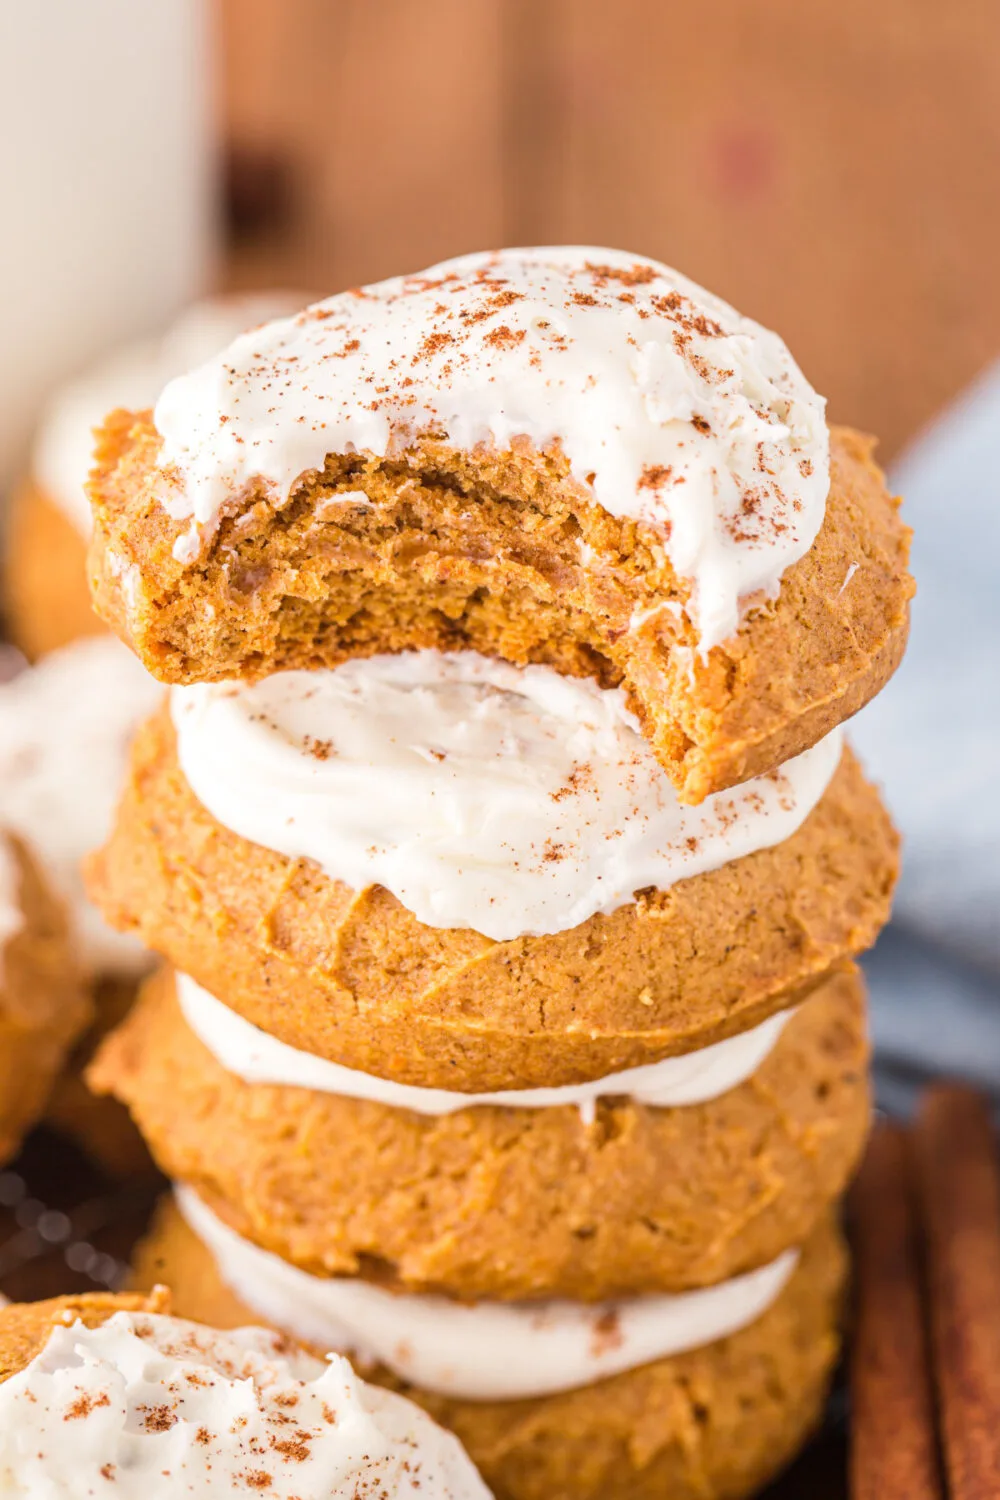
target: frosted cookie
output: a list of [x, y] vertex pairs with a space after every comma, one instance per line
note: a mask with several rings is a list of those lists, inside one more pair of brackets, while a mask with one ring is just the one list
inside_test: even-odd
[[161, 1287], [149, 1297], [92, 1295], [10, 1306], [0, 1311], [0, 1463], [5, 1495], [21, 1500], [42, 1495], [95, 1495], [111, 1488], [125, 1500], [167, 1500], [181, 1492], [221, 1500], [243, 1489], [288, 1500], [303, 1494], [330, 1500], [489, 1500], [488, 1492], [457, 1441], [401, 1395], [364, 1383], [339, 1354], [323, 1359], [273, 1332], [251, 1326], [225, 1332], [170, 1315], [168, 1294]]
[[30, 1364], [44, 1347], [53, 1329], [79, 1323], [85, 1327], [99, 1327], [116, 1312], [163, 1313], [168, 1309], [169, 1298], [164, 1288], [157, 1287], [146, 1292], [92, 1293], [59, 1297], [25, 1304], [5, 1302], [0, 1306], [0, 1384], [6, 1381]]
[[[645, 1324], [646, 1362], [632, 1364], [636, 1326], [626, 1307], [583, 1314], [585, 1328], [568, 1312], [526, 1326], [518, 1311], [498, 1326], [489, 1307], [458, 1309], [459, 1336], [450, 1379], [434, 1357], [448, 1358], [455, 1343], [451, 1328], [435, 1322], [434, 1313], [419, 1317], [420, 1337], [414, 1341], [409, 1308], [381, 1326], [370, 1313], [369, 1336], [384, 1344], [406, 1324], [409, 1341], [397, 1352], [445, 1385], [465, 1381], [481, 1393], [475, 1399], [443, 1393], [393, 1373], [386, 1365], [362, 1366], [365, 1374], [403, 1389], [460, 1437], [499, 1500], [662, 1500], [731, 1500], [754, 1493], [788, 1462], [817, 1423], [837, 1353], [846, 1259], [840, 1238], [829, 1221], [820, 1227], [792, 1269], [792, 1257], [769, 1271], [770, 1283], [737, 1288], [726, 1309], [734, 1330], [698, 1345], [711, 1317], [719, 1324], [719, 1302], [687, 1308], [682, 1334], [672, 1308]], [[274, 1312], [303, 1326], [327, 1326], [325, 1311], [311, 1300], [307, 1277], [286, 1288], [274, 1256], [255, 1261], [248, 1279], [240, 1245], [225, 1238], [210, 1249], [169, 1202], [136, 1255], [135, 1273], [138, 1286], [169, 1273], [179, 1310], [226, 1326], [263, 1318], [282, 1326]], [[550, 1390], [516, 1399], [488, 1394], [499, 1381], [508, 1390], [520, 1380], [527, 1387], [547, 1378]], [[663, 1341], [665, 1324], [670, 1326], [675, 1353], [649, 1358], [650, 1330]], [[202, 1213], [198, 1227], [218, 1237]], [[276, 1297], [267, 1272], [273, 1272], [281, 1287]], [[618, 1365], [618, 1374], [595, 1374]]]
[[827, 428], [823, 406], [778, 338], [667, 267], [615, 251], [566, 247], [477, 255], [332, 298], [235, 341], [221, 356], [166, 387], [153, 413], [115, 412], [104, 426], [91, 491], [96, 523], [90, 569], [96, 608], [163, 681], [187, 683], [335, 664], [348, 657], [415, 647], [468, 648], [621, 685], [682, 800], [690, 802], [769, 770], [804, 750], [863, 705], [885, 682], [903, 653], [912, 585], [906, 572], [908, 536], [864, 438]]
[[31, 458], [29, 475], [11, 498], [4, 555], [4, 594], [7, 625], [16, 644], [32, 659], [105, 628], [93, 612], [87, 580], [86, 549], [92, 526], [85, 486], [93, 462], [94, 434], [110, 410], [123, 406], [145, 406], [155, 401], [166, 382], [216, 353], [236, 335], [262, 320], [289, 313], [306, 299], [279, 292], [206, 300], [189, 308], [162, 337], [127, 346], [58, 390], [42, 415]]
[[[241, 1235], [317, 1276], [375, 1275], [414, 1292], [444, 1289], [456, 1297], [513, 1299], [564, 1296], [590, 1300], [651, 1291], [677, 1291], [722, 1281], [775, 1259], [788, 1245], [803, 1242], [854, 1171], [866, 1134], [870, 1108], [863, 991], [856, 972], [831, 979], [766, 1039], [734, 1038], [752, 1045], [729, 1064], [692, 1058], [670, 1059], [655, 1089], [649, 1076], [617, 1075], [603, 1098], [561, 1103], [551, 1089], [463, 1108], [464, 1096], [409, 1089], [407, 1109], [379, 1079], [326, 1065], [332, 1077], [317, 1076], [314, 1059], [242, 1034], [248, 1028], [210, 996], [182, 980], [183, 1012], [170, 975], [155, 976], [128, 1022], [102, 1049], [89, 1081], [125, 1100], [165, 1175], [192, 1185]], [[261, 1075], [287, 1080], [311, 1077], [313, 1086], [258, 1081]], [[688, 1064], [678, 1087], [677, 1064]]]
[[43, 1113], [50, 1087], [91, 1015], [89, 997], [77, 978], [62, 905], [52, 893], [22, 840], [0, 831], [0, 1164], [15, 1155], [23, 1136]]
[[134, 727], [158, 702], [163, 692], [120, 643], [107, 635], [66, 646], [0, 686], [0, 821], [25, 836], [67, 908], [75, 960], [91, 985], [95, 1014], [94, 1032], [81, 1039], [54, 1090], [48, 1118], [76, 1138], [96, 1161], [116, 1172], [128, 1172], [145, 1160], [142, 1146], [125, 1113], [110, 1100], [96, 1101], [83, 1086], [81, 1075], [96, 1042], [122, 1016], [139, 977], [149, 968], [149, 954], [135, 938], [112, 931], [85, 895], [79, 862], [107, 836], [127, 762], [127, 746]]
[[[112, 924], [134, 933], [255, 1025], [302, 1050], [397, 1082], [478, 1092], [576, 1083], [712, 1045], [793, 1003], [874, 938], [887, 917], [897, 863], [896, 834], [850, 753], [827, 740], [774, 779], [752, 783], [692, 810], [681, 808], [642, 736], [616, 719], [617, 693], [592, 708], [609, 719], [599, 734], [543, 711], [549, 686], [578, 689], [549, 669], [534, 668], [542, 677], [532, 716], [509, 685], [492, 699], [473, 682], [472, 706], [428, 734], [417, 710], [433, 694], [427, 679], [416, 696], [379, 717], [377, 686], [366, 675], [357, 723], [346, 712], [321, 734], [308, 712], [326, 674], [284, 674], [254, 688], [196, 689], [220, 696], [193, 714], [161, 711], [137, 736], [115, 831], [88, 871], [90, 891]], [[552, 742], [565, 741], [569, 754], [544, 755]], [[475, 923], [519, 935], [493, 939]], [[394, 739], [408, 751], [405, 765], [391, 755]], [[284, 703], [279, 696], [294, 678], [300, 690]], [[385, 732], [376, 744], [369, 733], [378, 718]]]
[[35, 481], [25, 480], [9, 495], [3, 558], [4, 616], [11, 638], [31, 661], [84, 638], [105, 633], [106, 627], [93, 610], [87, 579], [86, 551], [89, 528], [81, 530]]

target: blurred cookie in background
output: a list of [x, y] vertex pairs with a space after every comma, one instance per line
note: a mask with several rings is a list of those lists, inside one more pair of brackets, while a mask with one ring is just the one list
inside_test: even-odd
[[[149, 1163], [147, 1153], [123, 1109], [89, 1095], [80, 1075], [99, 1037], [122, 1018], [150, 961], [141, 943], [111, 931], [84, 894], [79, 868], [81, 858], [102, 841], [109, 829], [125, 767], [127, 749], [134, 726], [159, 699], [161, 689], [116, 640], [103, 636], [77, 642], [10, 676], [16, 653], [7, 656], [8, 681], [0, 682], [0, 821], [31, 845], [47, 879], [66, 908], [66, 963], [78, 969], [90, 994], [87, 1008], [95, 1023], [83, 1036], [83, 1018], [66, 1042], [77, 1044], [68, 1066], [56, 1083], [50, 1108], [52, 1123], [77, 1137], [86, 1152], [111, 1171], [126, 1173]], [[25, 1087], [16, 1051], [0, 1020], [0, 1078], [12, 1077], [10, 1087]], [[62, 1056], [49, 1069], [38, 1111], [63, 1061]]]
[[125, 1018], [137, 994], [134, 980], [107, 975], [92, 982], [93, 1023], [83, 1035], [56, 1079], [45, 1110], [45, 1122], [62, 1136], [74, 1139], [92, 1163], [113, 1177], [122, 1179], [149, 1174], [154, 1170], [149, 1151], [126, 1111], [116, 1101], [96, 1096], [85, 1081], [85, 1073], [99, 1044]]
[[91, 1006], [85, 988], [78, 982], [65, 913], [25, 843], [5, 830], [0, 833], [0, 1165], [15, 1155], [25, 1134], [44, 1112], [50, 1089], [71, 1047], [91, 1018]]

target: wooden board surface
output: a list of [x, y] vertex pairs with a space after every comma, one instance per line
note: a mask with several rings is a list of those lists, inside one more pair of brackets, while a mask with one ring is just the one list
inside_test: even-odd
[[1000, 202], [995, 191], [1000, 165], [1000, 8], [990, 0], [772, 0], [764, 7], [720, 0], [709, 10], [669, 0], [245, 0], [219, 0], [223, 65], [222, 113], [226, 134], [246, 158], [283, 163], [289, 208], [284, 235], [241, 247], [235, 281], [286, 280], [328, 291], [472, 248], [504, 243], [577, 241], [618, 245], [665, 258], [782, 332], [837, 417], [877, 431], [888, 455], [1000, 351]]

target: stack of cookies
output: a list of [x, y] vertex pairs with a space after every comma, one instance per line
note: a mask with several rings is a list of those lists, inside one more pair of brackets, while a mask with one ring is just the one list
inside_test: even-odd
[[864, 438], [835, 428], [779, 339], [664, 266], [608, 250], [546, 249], [479, 255], [334, 298], [240, 338], [218, 359], [167, 387], [153, 413], [113, 413], [98, 439], [91, 578], [98, 609], [172, 694], [138, 735], [114, 834], [89, 867], [90, 890], [108, 917], [169, 961], [92, 1068], [93, 1085], [127, 1101], [156, 1159], [178, 1185], [138, 1257], [137, 1282], [169, 1281], [180, 1313], [224, 1325], [264, 1320], [314, 1345], [350, 1351], [371, 1378], [403, 1389], [460, 1436], [497, 1496], [513, 1499], [749, 1495], [788, 1460], [817, 1421], [836, 1354], [845, 1265], [835, 1210], [864, 1142], [869, 1110], [864, 994], [853, 960], [886, 922], [898, 856], [894, 831], [839, 728], [888, 679], [906, 644], [907, 535]]

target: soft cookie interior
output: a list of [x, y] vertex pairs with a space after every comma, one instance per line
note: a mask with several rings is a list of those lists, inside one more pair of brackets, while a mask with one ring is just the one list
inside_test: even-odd
[[677, 576], [654, 529], [639, 520], [613, 517], [590, 499], [558, 450], [462, 451], [429, 437], [388, 458], [367, 454], [330, 454], [322, 472], [307, 474], [280, 506], [264, 488], [241, 499], [193, 561], [178, 561], [173, 552], [183, 528], [161, 504], [160, 439], [149, 414], [114, 413], [101, 434], [91, 490], [97, 524], [89, 563], [96, 607], [156, 676], [171, 683], [265, 675], [276, 670], [335, 665], [348, 657], [417, 647], [472, 648], [519, 663], [542, 662], [622, 687], [682, 800], [690, 802], [769, 770], [815, 742], [875, 694], [895, 668], [905, 645], [911, 584], [906, 571], [908, 536], [866, 439], [844, 429], [832, 434], [831, 486], [824, 523], [811, 550], [785, 573], [775, 600], [756, 599], [737, 634], [703, 656], [685, 610], [691, 586]]

